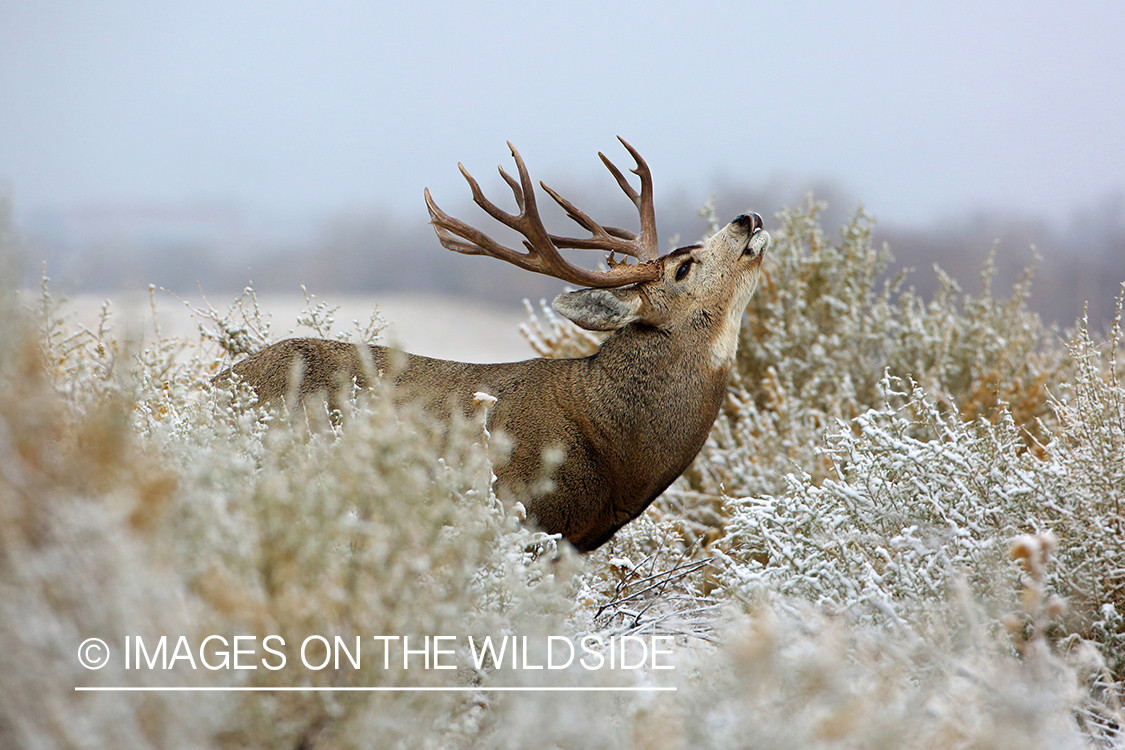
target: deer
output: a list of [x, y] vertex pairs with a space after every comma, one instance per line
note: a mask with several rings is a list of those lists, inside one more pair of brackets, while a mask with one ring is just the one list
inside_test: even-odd
[[[638, 152], [619, 137], [636, 165], [629, 171], [640, 180], [640, 192], [602, 152], [599, 156], [639, 214], [640, 232], [601, 225], [541, 181], [540, 186], [590, 237], [551, 235], [540, 216], [533, 184], [520, 153], [508, 142], [519, 178], [498, 167], [514, 197], [519, 213], [509, 213], [489, 200], [463, 164], [458, 165], [477, 207], [523, 237], [523, 251], [500, 244], [480, 230], [441, 211], [426, 188], [423, 196], [440, 245], [460, 254], [488, 256], [581, 287], [555, 297], [552, 309], [583, 329], [609, 333], [595, 353], [583, 358], [535, 358], [517, 362], [478, 364], [435, 359], [373, 345], [305, 338], [284, 339], [245, 358], [212, 378], [216, 386], [236, 380], [251, 388], [261, 402], [286, 403], [286, 399], [329, 398], [345, 384], [365, 390], [376, 377], [391, 381], [394, 402], [419, 405], [425, 413], [446, 423], [458, 412], [471, 418], [483, 393], [495, 399], [487, 413], [486, 429], [506, 435], [511, 451], [494, 466], [496, 496], [511, 507], [522, 502], [528, 523], [549, 534], [559, 535], [582, 553], [596, 549], [642, 512], [684, 472], [703, 446], [723, 402], [736, 353], [742, 317], [757, 284], [764, 254], [772, 242], [758, 213], [741, 214], [706, 240], [659, 255], [651, 171]], [[564, 259], [560, 251], [574, 249], [608, 252], [604, 269], [591, 270]]]

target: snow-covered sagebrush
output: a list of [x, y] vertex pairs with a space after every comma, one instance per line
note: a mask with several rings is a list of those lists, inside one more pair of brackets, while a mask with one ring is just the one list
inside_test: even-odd
[[[834, 245], [823, 236], [812, 207], [784, 213], [762, 284], [748, 311], [730, 397], [701, 457], [652, 509], [596, 552], [581, 559], [517, 522], [518, 510], [501, 507], [491, 489], [494, 438], [482, 429], [484, 413], [456, 425], [448, 437], [416, 412], [393, 409], [380, 386], [350, 402], [341, 418], [265, 413], [246, 393], [218, 394], [205, 386], [217, 366], [276, 337], [248, 291], [228, 314], [202, 309], [200, 340], [114, 341], [108, 325], [78, 330], [46, 287], [29, 301], [0, 292], [0, 747], [581, 747], [585, 748], [790, 747], [1123, 747], [1120, 693], [1125, 647], [1125, 411], [1118, 326], [1103, 343], [1081, 325], [1064, 348], [1025, 308], [1027, 280], [1004, 300], [989, 289], [965, 296], [950, 278], [933, 300], [921, 301], [898, 276], [887, 281], [890, 256], [870, 247], [871, 220], [860, 212]], [[211, 635], [340, 636], [453, 634], [464, 637], [670, 635], [672, 670], [607, 671], [470, 668], [466, 652], [449, 673], [366, 661], [358, 668], [207, 671], [180, 662], [172, 670], [81, 669], [74, 654], [84, 637]], [[169, 685], [225, 687], [457, 687], [459, 692], [74, 693], [75, 685]], [[572, 356], [593, 350], [598, 341], [549, 316], [526, 327], [539, 354]], [[666, 687], [670, 692], [498, 692], [493, 687]], [[332, 308], [312, 300], [298, 325], [334, 337]], [[370, 341], [380, 326], [375, 318], [350, 335]]]

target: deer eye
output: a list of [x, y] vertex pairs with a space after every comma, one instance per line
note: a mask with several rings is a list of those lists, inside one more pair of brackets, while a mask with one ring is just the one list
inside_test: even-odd
[[694, 260], [688, 259], [681, 264], [676, 270], [675, 279], [677, 281], [682, 281], [688, 274]]

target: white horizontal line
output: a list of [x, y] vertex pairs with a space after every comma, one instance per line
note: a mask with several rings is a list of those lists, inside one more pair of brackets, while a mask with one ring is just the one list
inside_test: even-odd
[[292, 692], [298, 691], [303, 692], [628, 692], [651, 691], [676, 691], [677, 687], [604, 687], [600, 686], [586, 687], [562, 687], [542, 686], [520, 687], [434, 687], [416, 686], [394, 687], [298, 687], [292, 686], [270, 687], [150, 687], [124, 686], [97, 686], [95, 687], [75, 687], [74, 691], [83, 692]]

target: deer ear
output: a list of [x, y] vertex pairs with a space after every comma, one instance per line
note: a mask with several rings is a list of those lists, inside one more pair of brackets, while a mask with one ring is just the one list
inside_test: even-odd
[[554, 310], [584, 329], [598, 331], [609, 331], [621, 328], [639, 318], [642, 305], [642, 299], [636, 287], [600, 288], [586, 289], [562, 294], [555, 298], [552, 304]]

